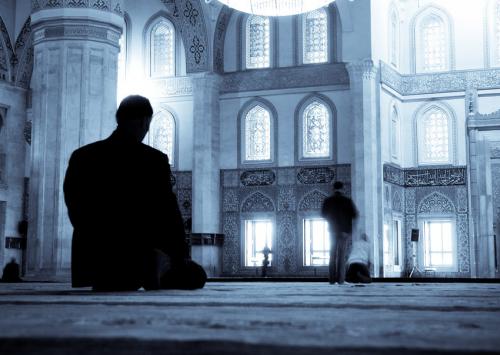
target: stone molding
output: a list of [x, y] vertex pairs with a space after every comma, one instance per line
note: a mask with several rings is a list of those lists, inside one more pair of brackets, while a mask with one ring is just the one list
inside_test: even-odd
[[88, 23], [77, 23], [73, 24], [64, 23], [60, 24], [45, 24], [41, 29], [38, 23], [35, 27], [33, 40], [35, 45], [43, 41], [58, 40], [91, 40], [106, 43], [114, 46], [118, 48], [119, 44], [120, 33], [118, 28], [114, 28], [110, 26], [105, 26]]
[[263, 69], [242, 71], [229, 73], [224, 74], [221, 93], [227, 93], [249, 91], [271, 90], [334, 85], [349, 86], [349, 76], [344, 63], [337, 63], [333, 64], [326, 64], [311, 66], [303, 66]]
[[388, 164], [384, 164], [383, 171], [383, 178], [385, 182], [404, 187], [442, 186], [448, 186], [467, 185], [467, 167], [447, 167], [425, 168], [416, 168], [404, 169]]
[[32, 13], [47, 9], [68, 8], [85, 8], [98, 10], [102, 11], [113, 12], [120, 15], [123, 15], [123, 0], [32, 0], [31, 4], [32, 6]]
[[444, 72], [420, 74], [401, 74], [391, 66], [381, 61], [380, 68], [381, 75], [380, 82], [392, 89], [402, 96], [432, 94], [455, 92], [464, 92], [469, 88], [473, 88], [480, 90], [496, 89], [500, 88], [500, 69], [495, 68], [476, 70], [465, 70]]

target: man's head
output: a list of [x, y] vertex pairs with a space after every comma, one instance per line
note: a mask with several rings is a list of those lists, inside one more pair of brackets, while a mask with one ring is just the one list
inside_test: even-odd
[[343, 184], [342, 182], [338, 181], [336, 181], [333, 186], [334, 190], [337, 191], [342, 190], [344, 185]]
[[122, 100], [116, 112], [116, 120], [118, 125], [118, 129], [128, 137], [139, 142], [143, 140], [149, 128], [153, 112], [152, 106], [147, 98], [137, 95], [131, 95]]

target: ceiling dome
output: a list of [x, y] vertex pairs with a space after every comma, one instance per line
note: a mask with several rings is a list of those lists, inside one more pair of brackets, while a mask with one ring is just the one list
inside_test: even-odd
[[319, 8], [325, 6], [334, 1], [335, 0], [218, 0], [219, 2], [237, 10], [251, 14], [265, 16], [286, 16], [309, 12]]

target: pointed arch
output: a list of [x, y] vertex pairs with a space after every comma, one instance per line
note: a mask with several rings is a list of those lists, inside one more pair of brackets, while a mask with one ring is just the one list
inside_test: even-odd
[[275, 160], [275, 145], [277, 134], [276, 124], [277, 120], [277, 113], [273, 105], [268, 101], [261, 98], [254, 98], [247, 103], [240, 111], [238, 120], [239, 126], [239, 145], [240, 153], [239, 155], [240, 163], [244, 165], [251, 164], [272, 164]]
[[298, 105], [295, 112], [296, 132], [296, 162], [313, 161], [317, 163], [320, 159], [330, 163], [336, 161], [337, 144], [336, 135], [336, 107], [327, 97], [316, 93], [305, 97]]
[[452, 108], [443, 101], [438, 103], [424, 104], [420, 109], [416, 111], [414, 118], [414, 129], [415, 149], [414, 153], [416, 165], [443, 165], [454, 164], [456, 161], [456, 142], [457, 136], [456, 131], [457, 129], [456, 116]]
[[163, 106], [153, 116], [148, 136], [148, 144], [154, 148], [159, 150], [168, 156], [171, 168], [177, 169], [178, 153], [178, 146], [177, 121], [173, 110], [167, 106]]
[[435, 191], [425, 196], [419, 203], [416, 211], [420, 214], [427, 214], [438, 213], [442, 214], [444, 213], [449, 214], [453, 214], [456, 212], [456, 208], [450, 198], [439, 192]]
[[241, 212], [271, 212], [275, 211], [275, 207], [273, 202], [271, 198], [263, 193], [259, 191], [253, 193], [244, 200], [241, 205]]
[[454, 46], [454, 27], [451, 15], [443, 9], [435, 5], [429, 5], [418, 12], [413, 18], [410, 26], [413, 55], [411, 56], [411, 65], [413, 73], [424, 72], [448, 71], [454, 69], [455, 65], [454, 55], [455, 51]]
[[320, 190], [315, 189], [308, 193], [299, 201], [298, 208], [299, 211], [320, 211], [324, 200], [329, 196]]
[[15, 56], [11, 41], [6, 27], [0, 15], [0, 81], [11, 81], [13, 76], [13, 67], [17, 60]]

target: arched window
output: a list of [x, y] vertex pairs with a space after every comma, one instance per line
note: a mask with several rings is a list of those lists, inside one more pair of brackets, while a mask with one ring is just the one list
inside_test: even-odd
[[500, 0], [489, 0], [486, 7], [487, 29], [487, 45], [488, 53], [486, 53], [486, 66], [491, 66], [496, 67], [500, 66]]
[[328, 16], [327, 11], [323, 8], [318, 9], [303, 15], [303, 61], [305, 64], [314, 63], [322, 63], [328, 61]]
[[245, 27], [246, 37], [246, 68], [250, 69], [259, 68], [266, 68], [270, 67], [270, 43], [271, 39], [270, 20], [268, 17], [256, 16], [252, 15], [247, 18]]
[[451, 43], [448, 23], [437, 11], [432, 11], [427, 14], [420, 15], [422, 18], [417, 21], [416, 32], [416, 67], [417, 71], [426, 72], [445, 71], [450, 69], [450, 49]]
[[392, 8], [390, 16], [389, 33], [389, 60], [392, 65], [397, 68], [399, 64], [399, 52], [400, 44], [399, 46], [400, 35], [399, 30], [400, 32], [399, 21], [399, 16], [396, 9]]
[[271, 114], [267, 109], [260, 105], [256, 105], [247, 112], [244, 119], [244, 157], [245, 161], [267, 161], [271, 160]]
[[150, 134], [149, 139], [149, 144], [153, 147], [168, 155], [171, 166], [174, 166], [175, 158], [175, 120], [173, 116], [170, 112], [166, 111], [161, 111], [155, 115], [151, 124]]
[[441, 108], [437, 107], [433, 107], [425, 111], [422, 116], [417, 118], [418, 154], [418, 164], [446, 164], [451, 163], [451, 137], [450, 133], [451, 129], [451, 119], [447, 112]]
[[500, 66], [500, 0], [495, 1], [494, 18], [494, 30], [495, 44], [496, 66]]
[[162, 18], [153, 25], [149, 34], [150, 54], [150, 74], [152, 77], [156, 77], [175, 76], [175, 29], [172, 23], [168, 19]]
[[393, 161], [399, 161], [400, 151], [400, 120], [398, 112], [396, 105], [392, 105], [390, 114], [391, 130], [391, 153]]
[[328, 158], [331, 154], [330, 150], [331, 130], [331, 119], [329, 110], [326, 105], [319, 101], [313, 101], [304, 108], [302, 116], [302, 154], [303, 158]]

